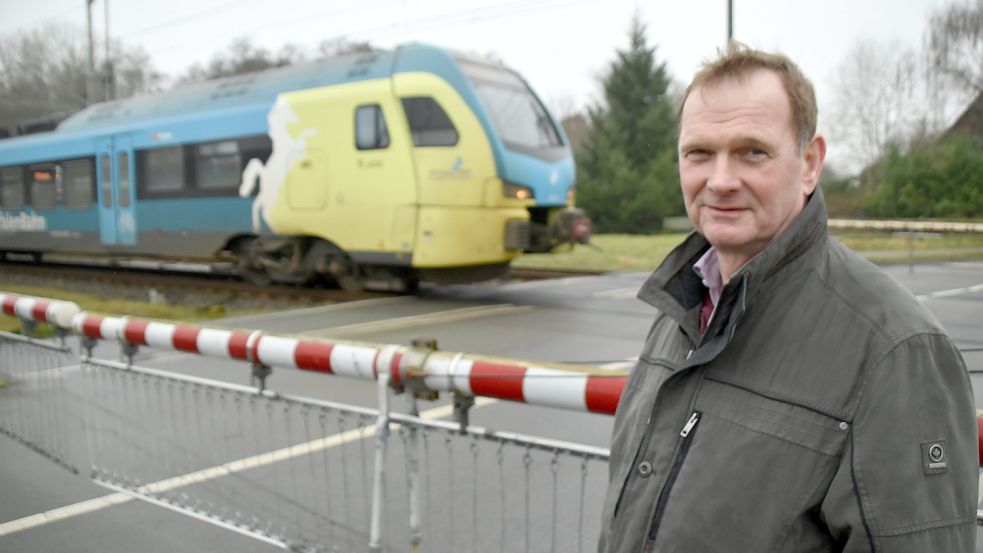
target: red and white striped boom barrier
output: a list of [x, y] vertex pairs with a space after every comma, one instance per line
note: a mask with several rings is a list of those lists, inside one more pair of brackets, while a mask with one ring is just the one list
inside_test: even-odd
[[46, 322], [65, 332], [87, 339], [119, 342], [125, 346], [146, 346], [159, 349], [192, 353], [210, 357], [245, 361], [260, 366], [293, 368], [376, 381], [385, 372], [392, 386], [420, 391], [445, 392], [466, 397], [480, 396], [546, 406], [613, 415], [626, 380], [628, 371], [554, 363], [545, 363], [440, 351], [421, 347], [287, 337], [251, 332], [96, 315], [83, 312], [75, 303], [0, 293], [0, 303], [4, 313], [29, 322]]

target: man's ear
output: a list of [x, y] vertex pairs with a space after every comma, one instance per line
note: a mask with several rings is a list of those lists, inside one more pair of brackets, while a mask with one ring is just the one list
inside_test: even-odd
[[813, 193], [819, 181], [826, 153], [826, 145], [824, 137], [820, 134], [816, 135], [805, 148], [803, 153], [802, 174], [802, 181], [805, 195], [809, 195]]

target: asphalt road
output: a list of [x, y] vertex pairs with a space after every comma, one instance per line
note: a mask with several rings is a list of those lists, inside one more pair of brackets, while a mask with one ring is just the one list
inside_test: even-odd
[[[650, 322], [651, 310], [633, 296], [647, 275], [630, 273], [495, 285], [424, 287], [418, 296], [388, 298], [224, 321], [223, 326], [261, 329], [272, 333], [328, 335], [376, 343], [408, 343], [412, 338], [437, 338], [440, 349], [536, 360], [599, 364], [628, 360], [636, 354]], [[277, 551], [275, 547], [139, 501], [88, 511], [24, 530], [0, 530], [0, 552], [134, 551]], [[906, 266], [887, 267], [889, 273], [923, 299], [963, 351], [971, 373], [979, 409], [983, 403], [983, 262], [917, 266], [912, 274]], [[72, 475], [10, 439], [0, 435], [0, 524], [107, 495], [108, 491], [89, 482], [86, 478]], [[472, 424], [606, 447], [611, 423], [609, 417], [496, 402], [472, 410]], [[375, 407], [376, 391], [370, 383], [284, 369], [276, 370], [267, 384], [278, 391]], [[248, 369], [237, 364], [144, 350], [135, 361], [140, 365], [244, 384], [248, 382]], [[104, 346], [96, 355], [115, 356], [113, 349]], [[421, 411], [447, 402], [420, 405]], [[396, 397], [395, 408], [402, 408], [404, 399]]]

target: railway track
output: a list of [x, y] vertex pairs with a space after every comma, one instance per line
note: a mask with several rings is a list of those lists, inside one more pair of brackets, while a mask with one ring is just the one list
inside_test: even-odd
[[[10, 256], [0, 262], [0, 290], [6, 285], [27, 286], [32, 288], [89, 294], [102, 297], [150, 303], [163, 303], [175, 305], [194, 305], [204, 309], [212, 307], [226, 309], [273, 309], [329, 303], [339, 303], [390, 295], [394, 292], [359, 291], [353, 292], [330, 286], [297, 286], [277, 284], [258, 286], [236, 276], [230, 264], [193, 263], [136, 259], [125, 260], [85, 259], [51, 256], [40, 263], [28, 256], [21, 258]], [[590, 275], [597, 272], [517, 268], [512, 270], [509, 280], [538, 280]]]
[[26, 261], [7, 260], [0, 263], [0, 290], [6, 284], [95, 295], [101, 297], [157, 304], [188, 305], [202, 308], [243, 309], [272, 309], [328, 303], [338, 303], [381, 296], [385, 293], [367, 291], [351, 292], [336, 288], [275, 285], [260, 287], [224, 272], [193, 272], [181, 267], [176, 268], [103, 266], [65, 262], [39, 264]]

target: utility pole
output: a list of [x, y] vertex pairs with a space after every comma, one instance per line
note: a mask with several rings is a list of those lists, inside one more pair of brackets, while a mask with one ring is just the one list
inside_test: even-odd
[[115, 88], [114, 69], [110, 52], [110, 34], [109, 11], [109, 0], [104, 0], [105, 37], [104, 77], [104, 100], [112, 100], [115, 96]]
[[727, 0], [727, 43], [729, 44], [733, 39], [733, 0]]
[[85, 0], [86, 5], [88, 36], [88, 69], [86, 73], [86, 105], [93, 103], [93, 88], [92, 83], [95, 73], [94, 49], [91, 6], [94, 0]]

